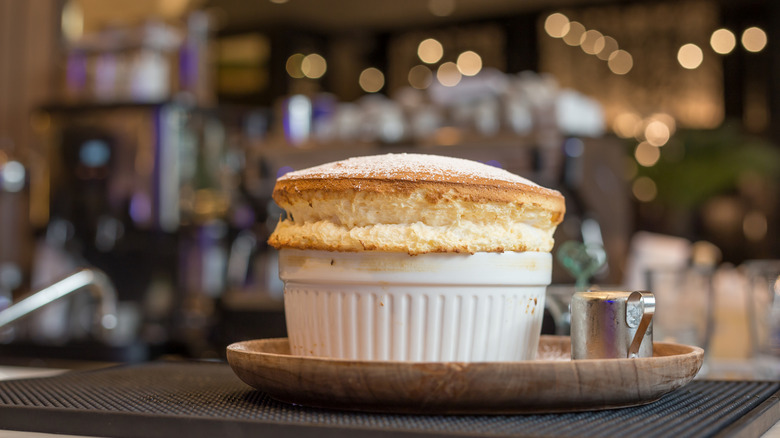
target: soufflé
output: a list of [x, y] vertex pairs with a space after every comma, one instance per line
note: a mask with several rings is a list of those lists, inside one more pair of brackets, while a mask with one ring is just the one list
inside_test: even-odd
[[565, 212], [564, 199], [560, 193], [498, 168], [469, 160], [421, 154], [390, 154], [354, 158], [288, 173], [277, 180], [272, 198], [287, 212], [287, 219], [281, 220], [267, 242], [279, 250], [280, 275], [285, 284], [285, 309], [291, 354], [362, 360], [455, 361], [508, 361], [533, 359], [538, 345], [546, 288], [551, 278], [553, 235]]

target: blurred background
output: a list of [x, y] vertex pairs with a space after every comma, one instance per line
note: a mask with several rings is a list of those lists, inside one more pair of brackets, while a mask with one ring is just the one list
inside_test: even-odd
[[291, 170], [358, 155], [411, 151], [464, 157], [501, 167], [563, 192], [567, 199], [567, 216], [556, 235], [554, 286], [549, 289], [547, 333], [566, 333], [566, 306], [575, 286], [653, 289], [659, 300], [656, 338], [706, 345], [713, 356], [728, 359], [774, 357], [780, 349], [780, 280], [780, 146], [780, 3], [754, 0], [525, 0], [399, 0], [390, 2], [290, 0], [1, 0], [0, 5], [0, 310], [82, 267], [105, 271], [116, 292], [116, 312], [100, 324], [112, 332], [100, 336], [93, 331], [95, 304], [89, 295], [72, 294], [0, 329], [0, 357], [57, 357], [114, 361], [141, 361], [165, 355], [219, 358], [228, 342], [286, 334], [275, 252], [264, 243], [282, 214], [270, 197], [276, 177]]

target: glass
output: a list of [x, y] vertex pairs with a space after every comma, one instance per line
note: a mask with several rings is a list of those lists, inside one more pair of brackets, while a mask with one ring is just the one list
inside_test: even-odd
[[751, 260], [746, 262], [740, 267], [745, 277], [746, 282], [748, 303], [747, 309], [749, 322], [752, 354], [760, 378], [780, 378], [780, 260]]
[[713, 268], [694, 266], [679, 268], [657, 268], [646, 271], [646, 277], [648, 288], [656, 296], [656, 310], [653, 323], [654, 337], [655, 342], [670, 342], [701, 347], [706, 352], [709, 346], [713, 330]]

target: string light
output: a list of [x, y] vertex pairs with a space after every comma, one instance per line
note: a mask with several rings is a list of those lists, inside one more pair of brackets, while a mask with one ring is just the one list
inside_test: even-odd
[[644, 135], [647, 142], [651, 145], [656, 147], [660, 147], [664, 145], [669, 141], [671, 133], [669, 128], [664, 122], [657, 120], [649, 122], [645, 128]]
[[456, 65], [461, 74], [468, 76], [473, 76], [479, 73], [482, 68], [482, 60], [479, 54], [473, 51], [465, 51], [458, 56]]
[[561, 38], [565, 36], [569, 31], [570, 27], [570, 22], [568, 18], [564, 15], [560, 13], [554, 13], [549, 15], [545, 21], [544, 28], [548, 35], [554, 38]]
[[443, 53], [443, 47], [441, 43], [435, 39], [430, 38], [425, 40], [424, 40], [419, 44], [417, 53], [419, 58], [425, 63], [429, 64], [433, 64], [441, 60]]
[[410, 84], [413, 88], [420, 89], [427, 89], [432, 82], [433, 78], [433, 74], [427, 66], [423, 65], [416, 65], [410, 69], [408, 76], [408, 80]]
[[383, 86], [384, 88], [385, 80], [384, 74], [377, 68], [370, 67], [362, 71], [359, 77], [359, 85], [365, 92], [372, 93], [378, 92]]
[[660, 150], [658, 147], [654, 146], [649, 143], [645, 141], [638, 144], [635, 150], [634, 156], [638, 164], [644, 167], [652, 167], [659, 161], [660, 157]]
[[715, 52], [719, 54], [727, 54], [733, 51], [736, 45], [736, 38], [733, 32], [725, 28], [721, 28], [713, 32], [710, 39], [710, 45]]
[[605, 44], [603, 35], [599, 31], [591, 29], [586, 31], [581, 37], [580, 46], [582, 50], [586, 53], [591, 55], [595, 55], [599, 53], [603, 49]]
[[743, 47], [750, 52], [759, 52], [764, 49], [767, 43], [767, 35], [761, 28], [755, 27], [750, 27], [743, 32], [741, 40]]
[[316, 79], [322, 77], [327, 70], [327, 64], [325, 59], [319, 54], [314, 53], [305, 56], [301, 62], [301, 71], [307, 78]]
[[630, 138], [634, 136], [638, 126], [641, 122], [641, 118], [637, 114], [630, 112], [624, 112], [615, 117], [612, 127], [615, 134], [622, 138]]
[[584, 26], [580, 23], [573, 20], [570, 24], [568, 32], [562, 37], [565, 43], [571, 46], [579, 46], [582, 37], [586, 30]]
[[437, 79], [443, 86], [448, 87], [453, 87], [460, 82], [462, 77], [460, 72], [456, 64], [452, 62], [445, 62], [438, 68], [437, 73]]
[[633, 67], [633, 59], [629, 52], [621, 49], [618, 49], [611, 54], [608, 59], [608, 67], [614, 74], [621, 75], [627, 74]]
[[677, 59], [682, 67], [688, 69], [695, 69], [699, 67], [703, 61], [703, 52], [697, 45], [690, 43], [682, 46], [678, 51]]
[[612, 37], [603, 35], [600, 31], [594, 29], [586, 30], [584, 25], [576, 21], [570, 21], [568, 17], [560, 13], [552, 13], [545, 19], [544, 28], [546, 33], [553, 38], [562, 38], [565, 43], [571, 46], [579, 46], [587, 54], [593, 55], [602, 60], [607, 61], [609, 69], [614, 73], [620, 75], [627, 74], [633, 67], [633, 58], [629, 52], [620, 49], [617, 41]]
[[302, 78], [305, 76], [301, 69], [301, 65], [305, 55], [297, 53], [292, 55], [287, 59], [286, 66], [286, 70], [289, 75], [294, 78]]
[[612, 37], [608, 36], [603, 36], [603, 48], [598, 52], [596, 56], [600, 59], [606, 61], [608, 60], [612, 53], [618, 50], [619, 46], [616, 40]]

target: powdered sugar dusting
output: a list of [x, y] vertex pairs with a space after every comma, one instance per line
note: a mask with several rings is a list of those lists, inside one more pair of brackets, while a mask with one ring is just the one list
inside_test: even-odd
[[336, 162], [329, 163], [285, 174], [280, 180], [310, 179], [371, 178], [424, 181], [442, 181], [463, 178], [471, 178], [497, 180], [511, 182], [533, 186], [539, 186], [524, 178], [499, 168], [474, 161], [464, 159], [433, 155], [419, 154], [388, 154], [381, 155], [358, 157]]

